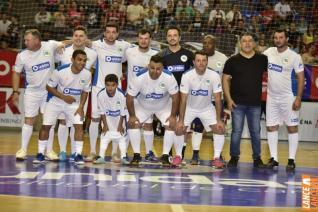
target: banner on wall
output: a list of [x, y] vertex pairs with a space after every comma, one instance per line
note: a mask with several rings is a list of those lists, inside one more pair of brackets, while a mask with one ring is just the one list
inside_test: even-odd
[[318, 66], [305, 65], [305, 87], [303, 95], [303, 100], [313, 100], [317, 101], [318, 99]]
[[[14, 66], [17, 54], [17, 52], [16, 51], [6, 50], [4, 51], [0, 51], [0, 86], [3, 87], [12, 87], [12, 76], [13, 66]], [[23, 76], [21, 76], [20, 85], [20, 87], [24, 87], [24, 83]]]

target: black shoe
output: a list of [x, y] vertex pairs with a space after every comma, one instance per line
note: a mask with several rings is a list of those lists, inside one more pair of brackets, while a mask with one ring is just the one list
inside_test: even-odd
[[142, 159], [139, 153], [134, 153], [133, 159], [131, 160], [130, 165], [137, 166], [139, 165], [139, 163], [141, 160]]
[[279, 165], [280, 164], [276, 161], [275, 161], [273, 157], [271, 158], [270, 158], [268, 163], [266, 165], [267, 168], [272, 169], [275, 167], [278, 167]]
[[239, 161], [239, 157], [231, 157], [230, 161], [227, 163], [227, 167], [237, 167], [238, 161]]
[[165, 166], [171, 166], [171, 164], [169, 160], [169, 155], [165, 154], [163, 156], [162, 154], [161, 161], [162, 165]]
[[296, 167], [294, 160], [295, 159], [288, 159], [288, 163], [286, 167], [286, 171], [290, 172], [295, 171], [295, 167]]
[[199, 165], [199, 151], [198, 150], [194, 150], [193, 153], [193, 155], [191, 161], [190, 160], [191, 165]]
[[260, 157], [256, 157], [258, 158], [254, 159], [253, 164], [255, 168], [265, 168], [266, 167], [264, 163], [263, 162]]

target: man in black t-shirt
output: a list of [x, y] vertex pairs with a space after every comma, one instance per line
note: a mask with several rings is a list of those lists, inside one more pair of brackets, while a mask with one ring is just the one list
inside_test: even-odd
[[[193, 62], [194, 56], [192, 52], [186, 49], [181, 47], [180, 43], [181, 35], [181, 30], [177, 27], [172, 26], [167, 29], [166, 34], [166, 39], [169, 46], [158, 54], [163, 57], [164, 68], [171, 72], [174, 76], [179, 86], [180, 85], [182, 76], [183, 73], [188, 70], [193, 66]], [[180, 165], [181, 161], [179, 159], [184, 157], [185, 146], [184, 145], [184, 136], [175, 136], [174, 142], [174, 146], [176, 151], [176, 156], [173, 161], [173, 165]], [[163, 162], [167, 162], [167, 158], [162, 158]]]
[[254, 49], [255, 43], [252, 34], [244, 33], [241, 37], [240, 42], [241, 46], [241, 50], [239, 54], [233, 56], [226, 61], [224, 68], [222, 80], [223, 84], [223, 89], [228, 108], [231, 112], [232, 116], [232, 129], [230, 151], [231, 158], [228, 164], [228, 167], [236, 167], [239, 159], [240, 151], [240, 145], [241, 137], [244, 125], [244, 120], [246, 116], [252, 144], [253, 153], [254, 167], [260, 168], [264, 166], [261, 157], [260, 128], [261, 99], [262, 87], [262, 75], [267, 69], [268, 60], [266, 56], [255, 53]]

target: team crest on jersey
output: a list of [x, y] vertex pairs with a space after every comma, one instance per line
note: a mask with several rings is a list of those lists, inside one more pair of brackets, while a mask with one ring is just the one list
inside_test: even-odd
[[188, 59], [186, 55], [182, 55], [180, 58], [182, 62], [186, 62]]
[[165, 85], [162, 81], [159, 85], [160, 88], [164, 89], [165, 87]]
[[288, 58], [284, 58], [283, 61], [284, 64], [287, 64], [288, 62]]
[[217, 63], [216, 61], [216, 66], [219, 68], [221, 68], [222, 64], [219, 60]]
[[87, 82], [83, 79], [80, 79], [79, 84], [81, 85], [83, 85]]
[[116, 106], [120, 106], [120, 101], [117, 101], [116, 104]]
[[208, 86], [211, 82], [208, 78], [205, 83], [206, 83]]
[[44, 51], [43, 54], [45, 56], [50, 56], [50, 53], [48, 51]]

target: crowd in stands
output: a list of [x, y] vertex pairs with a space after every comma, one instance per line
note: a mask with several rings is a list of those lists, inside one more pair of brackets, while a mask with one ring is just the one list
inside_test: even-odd
[[[309, 60], [317, 62], [318, 52], [318, 32], [317, 28], [318, 18], [318, 11], [317, 0], [294, 1], [280, 0], [282, 1], [268, 0], [232, 1], [206, 0], [110, 0], [78, 1], [54, 0], [45, 0], [37, 7], [40, 10], [34, 13], [34, 24], [39, 27], [43, 26], [47, 26], [60, 29], [70, 29], [82, 24], [89, 29], [100, 29], [109, 21], [118, 23], [121, 29], [134, 31], [143, 27], [149, 29], [155, 34], [172, 25], [181, 28], [184, 34], [199, 33], [209, 33], [222, 38], [226, 35], [240, 35], [244, 32], [248, 31], [254, 33], [258, 40], [259, 45], [256, 49], [261, 52], [271, 45], [271, 37], [274, 29], [281, 28], [286, 28], [290, 34], [290, 47], [298, 53], [314, 56], [314, 60]], [[1, 42], [6, 42], [11, 48], [16, 48], [19, 34], [19, 18], [18, 16], [1, 13], [0, 22], [0, 30]]]

